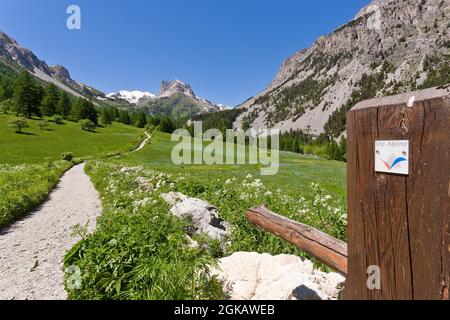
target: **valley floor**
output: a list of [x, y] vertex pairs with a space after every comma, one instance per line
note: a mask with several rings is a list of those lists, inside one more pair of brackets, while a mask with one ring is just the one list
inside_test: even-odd
[[[227, 295], [215, 277], [205, 276], [218, 259], [239, 252], [306, 255], [280, 239], [249, 224], [245, 217], [246, 209], [264, 203], [277, 212], [290, 218], [316, 227], [341, 239], [345, 238], [345, 164], [288, 153], [281, 153], [280, 172], [277, 176], [265, 177], [259, 175], [259, 167], [254, 165], [232, 166], [188, 166], [176, 167], [170, 162], [173, 143], [168, 135], [155, 131], [150, 139], [149, 135], [134, 152], [102, 160], [89, 160], [86, 165], [87, 176], [84, 171], [85, 164], [77, 165], [67, 172], [45, 203], [23, 219], [0, 233], [0, 299], [161, 299], [165, 300], [196, 299], [224, 299]], [[169, 207], [162, 197], [166, 192], [180, 192], [188, 196], [204, 200], [217, 207], [221, 217], [233, 226], [233, 231], [225, 250], [219, 243], [201, 236], [193, 237], [200, 244], [200, 248], [189, 248], [186, 233], [191, 227], [189, 222], [169, 215]], [[80, 270], [80, 288], [66, 292], [63, 282], [70, 283], [70, 275], [77, 270], [67, 271], [72, 265]], [[87, 232], [96, 229], [94, 234], [85, 233], [83, 226], [88, 226]], [[316, 267], [324, 267], [316, 262]]]
[[64, 288], [64, 275], [62, 267], [62, 259], [66, 251], [72, 247], [81, 237], [72, 235], [74, 226], [88, 224], [90, 231], [95, 226], [96, 218], [102, 211], [102, 205], [97, 192], [89, 178], [84, 172], [84, 163], [74, 167], [65, 173], [56, 189], [51, 194], [49, 200], [25, 218], [0, 232], [0, 299], [67, 299], [67, 294]]

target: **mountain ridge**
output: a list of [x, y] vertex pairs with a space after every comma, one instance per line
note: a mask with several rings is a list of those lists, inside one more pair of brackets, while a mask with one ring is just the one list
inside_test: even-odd
[[14, 70], [19, 72], [21, 68], [25, 69], [35, 77], [46, 83], [52, 83], [61, 89], [76, 97], [82, 97], [92, 101], [97, 105], [110, 105], [117, 106], [124, 109], [135, 109], [138, 111], [144, 111], [153, 115], [161, 114], [176, 117], [188, 117], [203, 113], [214, 112], [222, 109], [223, 107], [214, 104], [208, 100], [197, 96], [190, 85], [179, 80], [169, 81], [162, 81], [161, 85], [161, 89], [158, 95], [153, 94], [149, 92], [123, 90], [106, 95], [102, 92], [90, 86], [84, 84], [71, 78], [69, 70], [61, 65], [50, 66], [43, 60], [39, 59], [31, 50], [23, 47], [14, 39], [9, 36], [0, 30], [0, 60]]
[[68, 70], [64, 67], [60, 65], [50, 66], [45, 61], [40, 59], [29, 49], [23, 47], [15, 40], [2, 31], [0, 29], [0, 56], [8, 65], [15, 64], [27, 70], [37, 78], [48, 83], [52, 83], [67, 92], [77, 97], [82, 97], [97, 100], [98, 97], [104, 97], [104, 94], [100, 91], [75, 80], [72, 79]]
[[261, 92], [239, 106], [243, 111], [234, 124], [235, 129], [246, 125], [256, 129], [269, 127], [279, 129], [283, 132], [298, 130], [317, 135], [324, 133], [339, 136], [345, 129], [345, 111], [360, 100], [443, 84], [436, 80], [436, 74], [440, 74], [442, 83], [449, 79], [444, 76], [450, 60], [450, 53], [448, 37], [448, 22], [450, 18], [450, 3], [440, 0], [421, 0], [419, 6], [415, 0], [375, 0], [360, 11], [354, 18], [329, 34], [318, 38], [311, 47], [298, 51], [284, 61], [271, 84]]
[[185, 117], [191, 117], [199, 114], [219, 111], [223, 109], [223, 105], [216, 105], [211, 102], [196, 95], [189, 84], [176, 79], [172, 81], [161, 81], [160, 92], [156, 95], [149, 92], [133, 91], [120, 91], [116, 93], [111, 93], [107, 95], [107, 99], [112, 99], [116, 101], [125, 100], [132, 104], [131, 108], [139, 110], [143, 110], [150, 114], [155, 115], [160, 114], [176, 118]]

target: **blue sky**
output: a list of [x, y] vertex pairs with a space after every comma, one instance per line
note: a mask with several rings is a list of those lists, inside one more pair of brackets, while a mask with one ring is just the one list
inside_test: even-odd
[[[140, 90], [158, 93], [161, 80], [178, 79], [190, 83], [196, 94], [217, 103], [237, 105], [265, 88], [273, 79], [283, 60], [302, 48], [309, 47], [316, 38], [329, 33], [352, 18], [370, 0], [317, 0], [313, 1], [299, 0], [159, 0], [130, 0], [126, 1], [112, 0], [43, 0], [39, 1], [21, 0], [0, 0], [0, 29], [17, 40], [22, 45], [30, 49], [49, 64], [62, 64], [70, 70], [72, 78], [93, 86], [107, 93], [120, 90]], [[82, 13], [82, 29], [69, 31], [66, 27], [66, 8], [72, 4], [80, 5]]]

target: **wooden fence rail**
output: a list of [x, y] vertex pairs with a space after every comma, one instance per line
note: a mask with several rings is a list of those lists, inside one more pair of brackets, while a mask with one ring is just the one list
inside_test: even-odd
[[347, 275], [347, 244], [324, 233], [316, 229], [301, 223], [291, 220], [272, 212], [263, 206], [252, 208], [247, 211], [247, 218], [249, 222], [258, 226], [274, 234], [296, 246], [300, 249], [309, 253], [319, 260], [345, 276]]

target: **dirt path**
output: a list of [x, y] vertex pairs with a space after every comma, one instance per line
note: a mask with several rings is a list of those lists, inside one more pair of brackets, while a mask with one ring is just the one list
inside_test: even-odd
[[89, 221], [89, 230], [92, 231], [95, 226], [96, 217], [102, 213], [102, 208], [98, 193], [95, 189], [89, 178], [84, 172], [84, 163], [74, 167], [64, 174], [60, 182], [45, 203], [23, 219], [0, 233], [0, 300], [5, 299], [66, 299], [67, 295], [64, 288], [64, 275], [62, 269], [62, 259], [66, 251], [72, 247], [79, 239], [72, 236], [72, 227], [77, 224], [84, 225]]
[[147, 137], [146, 139], [142, 141], [142, 142], [139, 146], [139, 147], [132, 151], [131, 152], [131, 153], [136, 152], [143, 149], [148, 142], [151, 138], [151, 134], [150, 136], [146, 131], [145, 133]]

